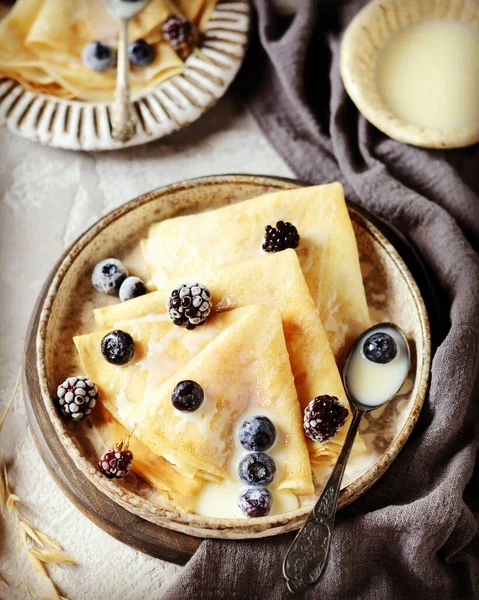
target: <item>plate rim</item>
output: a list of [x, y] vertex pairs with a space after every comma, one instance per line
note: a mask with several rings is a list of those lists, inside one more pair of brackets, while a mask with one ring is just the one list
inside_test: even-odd
[[[244, 184], [274, 187], [278, 189], [293, 189], [305, 184], [296, 180], [252, 175], [221, 175], [197, 178], [163, 186], [138, 197], [110, 212], [93, 225], [73, 243], [51, 272], [44, 300], [37, 309], [39, 313], [39, 323], [36, 332], [36, 375], [40, 385], [42, 400], [50, 419], [57, 420], [65, 432], [61, 420], [55, 412], [52, 399], [48, 390], [45, 358], [43, 353], [49, 317], [56, 293], [71, 265], [92, 240], [116, 220], [146, 204], [169, 194], [201, 185], [206, 186], [222, 184]], [[426, 352], [423, 357], [423, 365], [417, 384], [417, 393], [406, 422], [388, 449], [368, 471], [341, 491], [339, 503], [341, 509], [368, 490], [388, 469], [407, 440], [416, 422], [425, 399], [429, 379], [430, 365], [431, 341], [427, 311], [419, 289], [404, 261], [383, 233], [355, 208], [348, 204], [351, 216], [356, 223], [367, 230], [377, 242], [383, 246], [407, 283], [415, 302], [421, 324], [421, 334]], [[310, 507], [304, 507], [293, 512], [257, 519], [246, 527], [243, 519], [214, 519], [183, 513], [174, 509], [158, 507], [141, 497], [141, 502], [151, 513], [159, 515], [164, 524], [158, 526], [182, 532], [188, 527], [188, 534], [202, 537], [245, 538], [275, 535], [300, 527], [310, 511]], [[124, 497], [140, 497], [115, 483], [99, 477], [97, 471], [81, 453], [74, 441], [70, 439], [72, 450], [76, 457], [72, 456], [67, 444], [62, 443], [77, 468], [102, 492], [130, 511], [134, 503], [125, 503]], [[206, 530], [198, 521], [207, 523]], [[221, 535], [225, 528], [229, 535]], [[84, 468], [79, 468], [78, 460]]]

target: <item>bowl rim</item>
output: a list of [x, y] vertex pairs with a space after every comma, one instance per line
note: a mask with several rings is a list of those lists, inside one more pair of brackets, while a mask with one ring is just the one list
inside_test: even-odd
[[[360, 35], [366, 34], [371, 43], [375, 46], [374, 57], [369, 66], [370, 70], [374, 68], [374, 63], [382, 45], [376, 46], [374, 40], [374, 36], [370, 35], [368, 27], [375, 23], [388, 7], [397, 4], [399, 0], [373, 0], [357, 13], [347, 28], [342, 39], [340, 54], [340, 73], [346, 91], [358, 109], [366, 119], [381, 131], [390, 137], [400, 142], [420, 147], [436, 149], [460, 148], [475, 144], [479, 141], [479, 120], [461, 127], [451, 128], [434, 128], [417, 126], [395, 115], [377, 95], [381, 102], [378, 107], [372, 105], [370, 101], [370, 95], [364, 76], [358, 75], [354, 67]], [[420, 19], [411, 20], [411, 24], [415, 22], [420, 22], [427, 19], [427, 15], [421, 14]], [[422, 2], [423, 7], [434, 10], [434, 3], [428, 3]], [[400, 25], [389, 33], [390, 37], [404, 25]]]
[[[77, 467], [98, 489], [130, 511], [139, 503], [150, 513], [161, 519], [162, 523], [153, 522], [163, 527], [202, 537], [215, 537], [244, 538], [278, 534], [300, 527], [310, 512], [312, 506], [306, 506], [291, 512], [249, 520], [206, 517], [155, 504], [110, 480], [100, 476], [97, 470], [83, 454], [66, 429], [63, 421], [56, 411], [54, 399], [49, 391], [45, 353], [49, 320], [56, 295], [65, 277], [79, 255], [96, 237], [113, 223], [127, 214], [149, 203], [166, 197], [170, 194], [202, 186], [210, 187], [228, 184], [240, 184], [274, 187], [278, 190], [302, 187], [301, 182], [280, 178], [240, 174], [199, 177], [164, 186], [142, 195], [113, 210], [100, 219], [73, 243], [55, 269], [43, 303], [39, 310], [40, 316], [35, 336], [36, 342], [36, 368], [42, 400], [47, 412], [62, 443]], [[360, 477], [341, 490], [338, 507], [342, 508], [353, 501], [373, 485], [388, 469], [407, 440], [417, 420], [426, 396], [430, 375], [431, 341], [428, 316], [425, 305], [418, 287], [406, 264], [385, 236], [359, 211], [348, 204], [351, 218], [360, 226], [366, 229], [388, 254], [406, 282], [412, 296], [420, 319], [421, 333], [425, 351], [422, 357], [422, 368], [416, 380], [417, 393], [405, 424], [385, 453]], [[229, 536], [221, 535], [226, 530]]]

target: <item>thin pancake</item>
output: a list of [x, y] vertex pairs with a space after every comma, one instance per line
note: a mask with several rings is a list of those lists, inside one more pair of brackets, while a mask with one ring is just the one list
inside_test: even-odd
[[[283, 443], [284, 459], [277, 475], [278, 489], [288, 489], [297, 494], [308, 494], [314, 491], [301, 414], [286, 346], [279, 311], [259, 304], [248, 307], [240, 319], [227, 328], [204, 348], [201, 352], [158, 389], [145, 395], [143, 403], [136, 415], [137, 423], [136, 434], [143, 443], [155, 452], [164, 456], [172, 456], [172, 460], [191, 465], [195, 470], [230, 480], [237, 477], [230, 467], [237, 429], [246, 411], [261, 415], [267, 410]], [[193, 380], [202, 386], [205, 396], [203, 403], [196, 411], [189, 413], [176, 410], [171, 403], [172, 392], [177, 383], [184, 380]]]
[[[115, 68], [101, 73], [92, 71], [83, 65], [81, 56], [84, 45], [93, 40], [101, 40], [115, 44], [119, 25], [106, 8], [106, 1], [92, 0], [18, 0], [15, 5], [0, 23], [0, 76], [13, 78], [34, 91], [46, 91], [64, 97], [71, 97], [91, 101], [107, 101], [113, 98], [116, 76]], [[183, 2], [180, 9], [171, 0], [150, 0], [145, 10], [132, 20], [129, 29], [130, 39], [144, 39], [155, 44], [157, 55], [152, 64], [145, 68], [132, 67], [130, 77], [133, 97], [139, 97], [156, 86], [162, 81], [183, 71], [184, 63], [170, 46], [162, 42], [161, 25], [168, 16], [177, 13], [184, 13], [188, 18], [200, 20], [203, 26], [202, 14], [210, 14], [217, 0], [197, 0], [193, 3]]]
[[355, 338], [370, 325], [370, 320], [360, 268], [358, 251], [341, 184], [333, 184], [276, 192], [207, 212], [173, 218], [151, 225], [147, 239], [143, 243], [143, 252], [154, 282], [158, 290], [172, 287], [182, 280], [189, 280], [191, 276], [202, 278], [202, 273], [237, 264], [261, 256], [265, 225], [275, 225], [278, 220], [290, 221], [298, 228], [301, 239], [297, 252], [305, 278], [312, 296], [320, 312], [322, 322], [335, 355], [338, 359], [347, 342]]
[[[255, 303], [260, 303], [277, 308], [281, 314], [284, 332], [300, 404], [303, 410], [315, 396], [325, 394], [336, 396], [345, 406], [349, 407], [337, 366], [318, 313], [305, 281], [296, 253], [291, 249], [276, 254], [265, 255], [257, 259], [208, 273], [203, 272], [202, 281], [210, 290], [216, 310], [227, 310]], [[139, 318], [156, 314], [165, 314], [166, 291], [157, 291], [128, 302], [94, 310], [96, 324], [101, 327], [109, 327], [129, 315], [134, 314]], [[324, 443], [308, 442], [311, 460], [321, 464], [333, 464], [341, 448], [350, 422], [350, 415], [337, 435]], [[353, 454], [363, 453], [366, 448], [359, 435], [353, 447]]]
[[[182, 475], [164, 458], [155, 454], [140, 442], [136, 437], [131, 436], [129, 447], [133, 454], [134, 458], [131, 469], [168, 499], [174, 506], [188, 512], [194, 505], [199, 493], [203, 487], [205, 482], [200, 478], [189, 478]], [[91, 422], [106, 448], [121, 440], [125, 440], [129, 431], [123, 427], [100, 402], [91, 416]]]

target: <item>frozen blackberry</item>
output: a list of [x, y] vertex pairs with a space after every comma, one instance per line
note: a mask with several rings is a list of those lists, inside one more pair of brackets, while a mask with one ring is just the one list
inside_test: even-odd
[[143, 39], [133, 41], [128, 44], [128, 55], [130, 63], [134, 65], [139, 67], [146, 66], [152, 63], [155, 57], [156, 53], [154, 47]]
[[68, 377], [57, 389], [57, 401], [61, 411], [65, 415], [78, 422], [86, 418], [92, 411], [99, 397], [99, 393], [97, 387], [91, 380], [84, 376]]
[[271, 420], [264, 416], [253, 416], [244, 421], [238, 433], [241, 445], [247, 450], [252, 451], [258, 451], [262, 452], [269, 449], [274, 443], [276, 435], [276, 430]]
[[124, 302], [146, 294], [147, 290], [145, 285], [143, 281], [139, 278], [135, 276], [128, 276], [122, 283], [119, 290], [119, 297], [122, 302]]
[[180, 286], [172, 291], [170, 296], [166, 304], [169, 318], [173, 321], [175, 325], [182, 326], [191, 330], [197, 326], [202, 325], [210, 314], [212, 306], [211, 295], [208, 289], [202, 283], [188, 283]]
[[267, 224], [265, 231], [265, 240], [262, 247], [264, 251], [273, 253], [284, 250], [288, 248], [295, 248], [299, 245], [300, 237], [298, 232], [295, 226], [288, 222], [278, 221], [275, 228]]
[[128, 363], [133, 358], [135, 351], [134, 340], [130, 334], [121, 330], [114, 330], [104, 336], [101, 342], [101, 351], [104, 357], [110, 364], [121, 365]]
[[115, 66], [116, 62], [116, 52], [112, 47], [99, 41], [92, 41], [85, 46], [82, 52], [82, 59], [85, 66], [94, 71], [98, 72], [102, 72]]
[[363, 352], [366, 358], [371, 361], [376, 363], [385, 364], [390, 362], [397, 356], [397, 348], [396, 343], [392, 336], [384, 332], [379, 332], [373, 334], [366, 339], [363, 346]]
[[270, 484], [274, 477], [276, 470], [275, 464], [272, 458], [268, 455], [262, 452], [251, 452], [244, 457], [238, 464], [238, 471], [240, 479], [247, 485], [262, 486]]
[[349, 413], [348, 409], [342, 405], [336, 397], [327, 395], [323, 395], [315, 398], [309, 403], [304, 412], [304, 420], [303, 424], [306, 435], [313, 440], [322, 442], [336, 435], [339, 430], [343, 425]]
[[133, 453], [128, 448], [128, 444], [120, 443], [114, 447], [107, 450], [101, 457], [98, 465], [100, 472], [110, 479], [120, 479], [126, 477], [131, 469], [133, 458]]
[[238, 501], [238, 505], [245, 516], [252, 518], [265, 516], [271, 511], [272, 501], [271, 493], [265, 488], [248, 488], [240, 494]]
[[172, 402], [174, 407], [178, 410], [186, 412], [192, 412], [198, 409], [204, 401], [204, 393], [202, 387], [197, 382], [190, 380], [185, 380], [178, 383], [175, 387], [172, 393]]
[[173, 15], [166, 20], [162, 26], [162, 33], [163, 39], [171, 45], [173, 49], [179, 53], [181, 58], [186, 58], [190, 53], [198, 40], [198, 31], [196, 27], [192, 22], [185, 18], [177, 15]]
[[122, 262], [114, 258], [108, 258], [100, 262], [94, 267], [91, 280], [94, 287], [98, 292], [108, 294], [116, 294], [119, 290], [121, 285], [128, 275], [127, 269], [125, 267]]

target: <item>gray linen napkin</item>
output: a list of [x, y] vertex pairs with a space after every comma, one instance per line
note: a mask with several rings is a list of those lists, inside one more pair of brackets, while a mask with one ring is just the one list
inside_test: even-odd
[[[449, 317], [448, 330], [433, 358], [431, 389], [414, 432], [394, 464], [377, 484], [338, 516], [328, 567], [318, 585], [306, 594], [307, 598], [359, 598], [363, 599], [444, 598], [467, 599], [479, 596], [479, 554], [477, 510], [479, 474], [473, 475], [479, 437], [479, 260], [472, 247], [479, 248], [479, 146], [455, 151], [430, 151], [406, 146], [387, 138], [360, 116], [343, 89], [338, 70], [340, 34], [364, 2], [301, 0], [294, 19], [277, 15], [270, 0], [256, 0], [259, 37], [252, 47], [241, 85], [247, 86], [252, 112], [275, 147], [301, 179], [319, 184], [339, 179], [344, 184], [347, 197], [401, 231], [416, 248], [440, 288], [439, 298]], [[287, 535], [280, 538], [249, 542], [205, 541], [166, 594], [167, 600], [198, 600], [203, 598], [261, 600], [289, 597], [281, 572], [282, 559], [293, 536]]]

